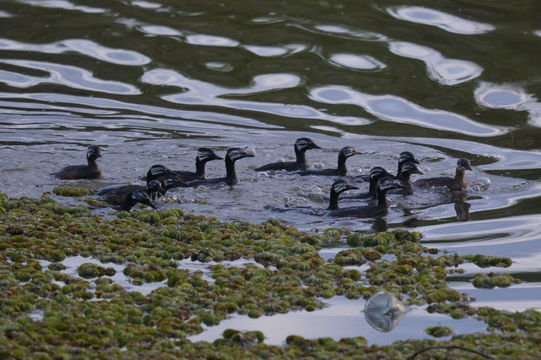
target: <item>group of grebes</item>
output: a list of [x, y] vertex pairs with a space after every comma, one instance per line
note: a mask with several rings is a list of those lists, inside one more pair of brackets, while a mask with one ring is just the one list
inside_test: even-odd
[[[331, 186], [328, 209], [307, 209], [311, 212], [332, 217], [375, 217], [387, 214], [387, 193], [407, 195], [413, 194], [415, 188], [447, 188], [453, 191], [465, 190], [466, 186], [464, 171], [471, 170], [469, 160], [462, 158], [458, 160], [454, 177], [441, 177], [423, 178], [412, 183], [410, 177], [414, 174], [423, 174], [416, 165], [420, 163], [410, 151], [400, 152], [396, 176], [381, 167], [373, 167], [368, 175], [347, 176], [346, 159], [360, 153], [348, 145], [341, 149], [338, 156], [337, 168], [319, 169], [309, 169], [305, 154], [307, 150], [322, 149], [310, 139], [305, 137], [296, 140], [294, 147], [296, 160], [289, 162], [282, 161], [264, 165], [255, 169], [255, 171], [282, 172], [304, 176], [308, 175], [319, 176], [340, 176]], [[116, 209], [129, 211], [135, 204], [140, 203], [156, 208], [152, 200], [159, 196], [163, 196], [170, 189], [176, 187], [189, 187], [227, 185], [232, 186], [238, 182], [234, 163], [243, 158], [255, 156], [244, 149], [234, 147], [228, 149], [224, 158], [217, 155], [211, 148], [199, 148], [196, 158], [196, 172], [171, 170], [162, 165], [152, 165], [144, 178], [146, 185], [113, 185], [98, 190], [96, 195]], [[101, 156], [100, 147], [93, 145], [87, 149], [87, 165], [68, 166], [52, 174], [59, 179], [96, 179], [102, 175], [96, 160]], [[358, 183], [369, 182], [368, 192], [342, 196], [342, 201], [359, 200], [370, 200], [368, 205], [339, 208], [338, 201], [340, 194], [348, 190], [359, 189]], [[205, 178], [205, 166], [208, 161], [225, 159], [226, 174], [223, 178]], [[304, 208], [286, 208], [281, 211], [298, 210]]]

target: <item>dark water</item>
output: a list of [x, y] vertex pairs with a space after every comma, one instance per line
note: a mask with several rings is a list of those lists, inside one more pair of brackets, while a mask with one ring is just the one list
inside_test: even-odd
[[[173, 169], [192, 169], [198, 146], [212, 147], [221, 155], [231, 146], [250, 147], [257, 156], [237, 162], [240, 184], [233, 189], [183, 189], [173, 192], [169, 202], [161, 205], [224, 218], [260, 222], [272, 217], [307, 230], [339, 225], [364, 230], [404, 227], [420, 230], [432, 245], [461, 253], [481, 253], [513, 257], [514, 265], [508, 271], [527, 281], [489, 296], [458, 280], [456, 286], [502, 308], [518, 309], [539, 304], [518, 305], [515, 298], [541, 299], [540, 185], [541, 167], [541, 71], [538, 51], [541, 47], [540, 1], [377, 1], [123, 1], [3, 0], [0, 6], [0, 190], [12, 196], [37, 196], [60, 183], [48, 174], [64, 165], [84, 163], [85, 148], [92, 143], [103, 147], [103, 180], [83, 181], [80, 185], [98, 187], [117, 182], [135, 182], [152, 165], [159, 162]], [[347, 161], [351, 174], [367, 173], [372, 166], [380, 165], [394, 173], [399, 152], [409, 150], [416, 155], [426, 176], [453, 175], [457, 157], [469, 158], [475, 171], [468, 173], [468, 192], [461, 197], [423, 191], [411, 197], [390, 196], [391, 208], [387, 217], [378, 220], [332, 219], [292, 213], [276, 213], [266, 208], [290, 205], [325, 207], [332, 179], [256, 173], [252, 168], [278, 159], [291, 160], [295, 138], [309, 136], [324, 149], [306, 153], [312, 166], [335, 166], [338, 149], [351, 144], [362, 154]], [[223, 175], [223, 163], [210, 162], [208, 168], [209, 177]], [[481, 271], [472, 267], [468, 275]]]

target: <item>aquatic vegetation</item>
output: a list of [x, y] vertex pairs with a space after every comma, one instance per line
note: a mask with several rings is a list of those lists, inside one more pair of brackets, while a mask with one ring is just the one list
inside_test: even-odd
[[453, 332], [451, 328], [444, 326], [433, 326], [435, 327], [430, 327], [426, 329], [425, 330], [428, 334], [434, 337], [443, 337], [453, 335]]
[[80, 276], [86, 279], [89, 279], [97, 277], [106, 276], [113, 276], [117, 272], [112, 268], [105, 268], [95, 264], [91, 263], [83, 263], [78, 267], [77, 271]]
[[87, 188], [78, 187], [67, 185], [60, 185], [53, 188], [52, 192], [56, 195], [68, 197], [80, 197], [89, 195], [93, 195], [95, 192], [94, 190]]
[[471, 261], [478, 266], [482, 268], [491, 267], [508, 267], [512, 265], [511, 259], [502, 257], [482, 255], [476, 255], [472, 256], [470, 255], [465, 257], [466, 259]]
[[476, 274], [472, 281], [473, 285], [477, 288], [484, 288], [491, 289], [495, 287], [503, 287], [501, 288], [509, 287], [513, 283], [520, 283], [521, 281], [512, 277], [511, 275], [507, 274], [491, 273], [485, 274]]
[[[281, 358], [285, 359], [362, 357], [367, 359], [400, 358], [436, 344], [462, 346], [488, 353], [494, 357], [535, 358], [541, 355], [538, 343], [541, 314], [534, 310], [514, 313], [470, 306], [468, 297], [448, 287], [447, 278], [449, 271], [474, 258], [447, 254], [442, 255], [421, 243], [419, 234], [400, 230], [372, 235], [334, 229], [319, 233], [306, 233], [272, 220], [259, 224], [241, 222], [223, 223], [214, 218], [189, 214], [173, 209], [155, 211], [119, 212], [105, 218], [84, 207], [63, 206], [47, 197], [8, 199], [0, 193], [0, 207], [4, 213], [0, 220], [0, 321], [0, 358], [26, 359], [67, 358], [93, 359], [99, 356], [114, 359], [139, 358]], [[186, 338], [235, 314], [245, 314], [253, 318], [303, 309], [309, 311], [323, 307], [325, 298], [341, 295], [351, 298], [368, 298], [384, 289], [407, 304], [428, 304], [429, 311], [457, 318], [472, 316], [484, 321], [498, 334], [455, 335], [449, 341], [409, 340], [386, 346], [369, 346], [363, 338], [350, 338], [337, 341], [327, 338], [312, 340], [290, 335], [285, 347], [265, 346], [263, 333], [226, 330], [223, 338], [211, 343], [192, 343]], [[244, 259], [253, 261], [240, 266], [209, 263], [210, 272], [178, 268], [183, 258], [202, 263]], [[319, 256], [319, 247], [332, 241], [351, 244], [355, 247], [340, 252], [329, 263]], [[108, 262], [120, 265], [133, 286], [129, 291], [108, 278], [116, 273]], [[63, 262], [66, 258], [79, 255], [91, 259], [77, 266], [77, 273], [68, 273]], [[477, 282], [494, 281], [501, 287], [504, 281], [515, 282], [511, 277], [482, 275]], [[137, 291], [137, 285], [154, 282], [158, 286], [148, 294]], [[35, 309], [44, 312], [41, 320], [29, 316]], [[367, 271], [343, 267], [347, 265], [363, 265]], [[493, 260], [497, 265], [507, 260]], [[430, 355], [442, 353], [435, 349]]]

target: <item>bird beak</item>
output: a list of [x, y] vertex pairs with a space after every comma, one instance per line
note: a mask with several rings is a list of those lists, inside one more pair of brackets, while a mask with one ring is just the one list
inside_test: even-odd
[[149, 198], [148, 202], [146, 202], [144, 203], [154, 209], [157, 209], [157, 207], [153, 204], [151, 200]]
[[311, 149], [321, 149], [321, 147], [314, 143], [311, 143]]

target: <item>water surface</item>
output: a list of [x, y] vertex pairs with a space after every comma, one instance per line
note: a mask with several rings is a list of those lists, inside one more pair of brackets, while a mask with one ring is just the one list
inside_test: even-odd
[[[103, 179], [74, 183], [95, 188], [114, 183], [137, 182], [152, 164], [161, 163], [173, 169], [193, 169], [198, 146], [213, 147], [221, 156], [232, 145], [255, 149], [256, 157], [237, 162], [240, 183], [232, 189], [177, 189], [161, 205], [230, 220], [264, 221], [272, 217], [305, 230], [337, 226], [365, 231], [405, 228], [421, 231], [429, 245], [460, 253], [480, 253], [511, 257], [515, 263], [507, 270], [526, 281], [522, 285], [500, 290], [475, 290], [461, 278], [456, 280], [456, 287], [473, 293], [480, 303], [513, 310], [534, 305], [541, 273], [540, 219], [541, 133], [541, 72], [536, 50], [541, 46], [540, 3], [535, 0], [478, 2], [433, 2], [359, 1], [221, 2], [126, 1], [10, 0], [0, 3], [0, 177], [0, 190], [12, 196], [38, 196], [63, 182], [48, 175], [66, 164], [83, 164], [86, 146], [93, 144], [103, 147]], [[336, 219], [299, 213], [271, 211], [288, 205], [325, 208], [332, 178], [302, 177], [296, 175], [256, 173], [253, 168], [279, 159], [292, 160], [294, 139], [307, 135], [323, 148], [306, 153], [313, 167], [335, 167], [338, 150], [349, 144], [362, 153], [348, 160], [350, 174], [367, 174], [372, 166], [382, 166], [394, 173], [399, 152], [409, 150], [416, 155], [426, 176], [453, 175], [457, 157], [469, 158], [475, 170], [468, 175], [469, 187], [463, 195], [422, 191], [410, 197], [392, 196], [389, 214], [381, 219]], [[208, 164], [208, 177], [223, 176], [223, 163], [217, 161]], [[468, 267], [466, 277], [484, 270]], [[525, 299], [517, 309], [516, 296]]]

